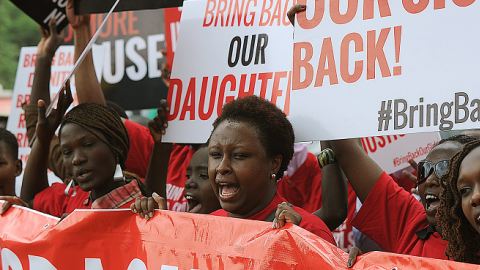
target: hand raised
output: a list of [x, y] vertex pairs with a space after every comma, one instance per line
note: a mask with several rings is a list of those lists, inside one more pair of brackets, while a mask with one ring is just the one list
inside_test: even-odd
[[49, 116], [46, 118], [45, 111], [46, 113], [45, 103], [42, 99], [38, 101], [38, 121], [36, 129], [37, 138], [45, 143], [50, 143], [51, 138], [61, 122], [66, 111], [70, 105], [73, 101], [70, 86], [70, 81], [67, 81], [65, 87], [60, 91], [57, 106], [57, 108], [52, 110]]
[[169, 113], [170, 109], [168, 102], [164, 99], [163, 98], [160, 102], [161, 107], [157, 109], [157, 115], [153, 119], [149, 121], [148, 126], [149, 129], [153, 139], [155, 143], [161, 143], [162, 137], [166, 132], [166, 128], [168, 127], [167, 113], [168, 111]]
[[167, 208], [166, 202], [165, 199], [154, 192], [151, 197], [147, 197], [137, 198], [136, 199], [135, 203], [131, 204], [131, 208], [132, 212], [140, 214], [139, 215], [139, 216], [148, 220], [154, 216], [154, 210], [157, 209], [166, 210]]
[[49, 31], [40, 26], [40, 30], [42, 37], [37, 47], [37, 55], [46, 55], [53, 56], [60, 45], [62, 45], [64, 41], [64, 34], [65, 30], [63, 30], [58, 34], [57, 31], [56, 19], [51, 19], [49, 23]]
[[68, 0], [67, 3], [66, 8], [67, 18], [73, 29], [77, 28], [81, 26], [90, 26], [90, 15], [75, 15], [74, 10], [74, 0]]

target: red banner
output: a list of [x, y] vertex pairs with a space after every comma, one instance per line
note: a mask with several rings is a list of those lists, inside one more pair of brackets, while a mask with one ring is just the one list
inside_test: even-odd
[[[299, 227], [289, 224], [281, 229], [271, 229], [271, 223], [195, 214], [166, 211], [157, 211], [154, 218], [147, 221], [127, 210], [84, 210], [76, 211], [57, 224], [59, 219], [27, 209], [14, 207], [0, 218], [0, 237], [1, 261], [3, 269], [21, 270], [26, 269], [40, 269], [44, 270], [65, 269], [99, 270], [104, 269], [134, 270], [159, 269], [165, 270], [220, 269], [346, 269], [348, 254]], [[388, 253], [374, 252], [359, 257], [354, 269], [476, 269], [480, 269], [478, 266]]]

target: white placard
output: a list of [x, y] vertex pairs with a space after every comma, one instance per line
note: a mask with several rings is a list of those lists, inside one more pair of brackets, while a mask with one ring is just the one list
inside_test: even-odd
[[293, 0], [242, 0], [197, 0], [184, 2], [178, 38], [169, 89], [169, 99], [171, 106], [168, 130], [163, 140], [172, 142], [203, 143], [208, 139], [212, 128], [211, 124], [218, 116], [224, 103], [243, 95], [253, 94], [261, 96], [275, 104], [288, 114], [290, 86], [289, 81], [292, 63], [292, 39], [293, 29], [288, 20], [286, 13], [293, 4]]
[[418, 162], [426, 157], [435, 144], [439, 142], [441, 138], [438, 132], [430, 132], [428, 133], [420, 133], [397, 135], [389, 135], [372, 137], [362, 138], [362, 142], [365, 150], [368, 154], [386, 173], [390, 174], [406, 168], [410, 165], [408, 161], [412, 159]]
[[478, 127], [480, 99], [480, 70], [478, 66], [480, 59], [478, 28], [480, 24], [480, 3], [470, 0], [443, 0], [433, 1], [423, 0], [383, 1], [322, 1], [302, 0], [307, 6], [306, 12], [297, 14], [294, 39], [292, 88], [290, 117], [299, 140], [334, 139], [473, 128]]
[[[37, 47], [23, 47], [21, 50], [19, 60], [14, 87], [13, 91], [11, 111], [7, 123], [7, 129], [15, 135], [19, 144], [19, 157], [22, 161], [24, 170], [31, 150], [29, 146], [26, 131], [24, 110], [20, 107], [24, 102], [29, 103], [35, 68]], [[57, 51], [52, 62], [50, 86], [50, 93], [52, 98], [63, 83], [65, 78], [69, 75], [74, 65], [74, 46], [60, 46]], [[94, 67], [99, 81], [103, 64], [103, 52], [104, 50], [102, 46], [93, 46], [93, 51]], [[74, 99], [72, 106], [78, 105], [75, 84], [75, 76], [71, 81], [71, 88]], [[20, 194], [23, 173], [16, 178], [16, 195]], [[51, 171], [49, 174], [49, 182], [51, 183], [60, 181]]]

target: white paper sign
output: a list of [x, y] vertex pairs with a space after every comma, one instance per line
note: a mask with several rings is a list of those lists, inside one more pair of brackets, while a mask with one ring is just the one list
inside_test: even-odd
[[[20, 107], [24, 102], [29, 103], [35, 68], [37, 47], [23, 47], [21, 50], [19, 60], [13, 92], [11, 110], [7, 124], [7, 129], [15, 135], [19, 144], [19, 157], [22, 161], [24, 170], [31, 150], [29, 146], [26, 131], [24, 110]], [[54, 59], [52, 63], [50, 85], [50, 93], [52, 98], [60, 88], [66, 78], [70, 73], [74, 65], [74, 46], [60, 46], [56, 52]], [[103, 63], [103, 46], [93, 46], [93, 57], [96, 74], [101, 74], [101, 70]], [[74, 99], [72, 106], [78, 105], [75, 84], [75, 76], [71, 81], [71, 88]], [[23, 173], [16, 178], [16, 194], [20, 194]], [[51, 172], [49, 172], [49, 183], [61, 181]]]
[[478, 66], [480, 59], [480, 36], [478, 32], [480, 24], [480, 2], [473, 0], [419, 0], [385, 1], [366, 0], [362, 1], [323, 1], [303, 0], [298, 2], [307, 5], [307, 11], [298, 14], [295, 28], [290, 119], [294, 125], [297, 138], [301, 140], [347, 138], [471, 128], [478, 127], [480, 100], [480, 70]]
[[178, 39], [170, 83], [168, 97], [171, 107], [168, 130], [163, 140], [173, 142], [204, 143], [209, 137], [214, 119], [220, 114], [223, 104], [240, 96], [255, 94], [261, 96], [275, 104], [288, 114], [292, 57], [292, 39], [293, 29], [288, 20], [286, 13], [293, 4], [293, 0], [203, 0], [201, 1], [185, 1], [183, 8]]
[[365, 150], [368, 154], [386, 173], [390, 174], [406, 168], [411, 165], [407, 162], [412, 159], [418, 162], [426, 157], [435, 144], [439, 142], [441, 138], [438, 132], [432, 132], [428, 133], [420, 133], [397, 135], [389, 135], [363, 138], [361, 139]]

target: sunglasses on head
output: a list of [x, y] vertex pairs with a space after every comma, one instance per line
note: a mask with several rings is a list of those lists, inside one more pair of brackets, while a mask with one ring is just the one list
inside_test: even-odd
[[424, 183], [426, 179], [431, 175], [432, 171], [439, 180], [442, 175], [448, 173], [448, 161], [450, 160], [442, 160], [435, 163], [430, 162], [423, 160], [418, 163], [418, 166], [417, 185]]

